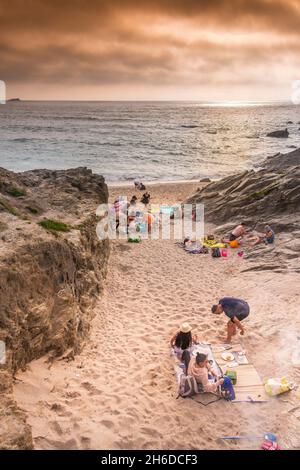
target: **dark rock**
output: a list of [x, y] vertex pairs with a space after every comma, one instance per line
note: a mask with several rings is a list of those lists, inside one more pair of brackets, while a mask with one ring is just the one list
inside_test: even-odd
[[284, 138], [288, 138], [289, 134], [288, 130], [286, 129], [284, 130], [280, 130], [271, 132], [267, 134], [267, 137]]
[[300, 164], [300, 148], [299, 148], [295, 150], [286, 154], [283, 154], [279, 153], [273, 156], [267, 158], [263, 164], [264, 168], [267, 168], [268, 170], [275, 171], [281, 171], [292, 166], [299, 166]]
[[189, 125], [181, 125], [182, 128], [197, 128], [200, 126], [196, 125], [191, 125], [193, 124]]
[[287, 124], [293, 124], [293, 121], [288, 121]]
[[211, 182], [211, 179], [207, 177], [205, 178], [200, 179], [200, 182], [204, 183], [209, 182]]
[[205, 220], [219, 225], [230, 222], [233, 226], [236, 222], [244, 221], [252, 226], [256, 223], [270, 223], [277, 231], [290, 229], [297, 230], [300, 222], [300, 161], [300, 149], [285, 155], [280, 154], [266, 160], [264, 168], [258, 171], [250, 170], [213, 182], [196, 193], [188, 199], [186, 203], [205, 203]]

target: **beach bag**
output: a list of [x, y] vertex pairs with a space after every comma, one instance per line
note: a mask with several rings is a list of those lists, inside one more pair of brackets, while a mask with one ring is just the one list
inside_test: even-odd
[[182, 397], [188, 397], [193, 395], [196, 394], [202, 393], [203, 391], [201, 384], [198, 384], [195, 378], [196, 377], [194, 377], [190, 375], [184, 375], [183, 373], [180, 379], [179, 387], [178, 391], [178, 395]]
[[138, 236], [129, 236], [128, 238], [128, 242], [131, 243], [137, 243], [141, 242], [141, 238]]
[[212, 258], [213, 257], [221, 257], [221, 253], [219, 248], [217, 246], [216, 248], [212, 248], [211, 251]]
[[219, 251], [221, 251], [221, 256], [223, 257], [227, 257], [228, 253], [228, 252], [226, 248], [223, 248]]
[[231, 401], [235, 399], [235, 394], [232, 382], [230, 378], [231, 377], [229, 377], [225, 375], [223, 378], [224, 380], [223, 384], [221, 386], [221, 390], [225, 392], [226, 392], [226, 396], [224, 398], [229, 401]]
[[288, 382], [286, 378], [282, 377], [283, 378], [270, 378], [265, 380], [264, 385], [266, 393], [270, 396], [275, 396], [289, 391], [293, 389], [294, 385], [290, 382]]

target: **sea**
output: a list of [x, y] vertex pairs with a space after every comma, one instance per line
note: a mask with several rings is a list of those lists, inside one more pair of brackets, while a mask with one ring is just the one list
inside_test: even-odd
[[[300, 106], [287, 103], [214, 103], [192, 102], [127, 102], [95, 102], [15, 101], [0, 105], [0, 166], [13, 171], [23, 171], [42, 168], [63, 169], [85, 166], [104, 176], [109, 184], [124, 184], [137, 179], [148, 182], [195, 180], [207, 177], [214, 179], [259, 166], [264, 159], [279, 152], [288, 152], [300, 146]], [[273, 138], [265, 136], [269, 132], [286, 128], [290, 131], [289, 138]]]

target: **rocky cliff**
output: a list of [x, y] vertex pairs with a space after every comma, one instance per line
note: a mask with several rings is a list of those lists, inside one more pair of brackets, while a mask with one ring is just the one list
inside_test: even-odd
[[[211, 183], [191, 196], [186, 203], [205, 203], [205, 220], [218, 226], [216, 232], [227, 234], [238, 223], [242, 221], [261, 232], [264, 230], [264, 224], [269, 223], [280, 236], [281, 243], [277, 243], [267, 248], [263, 245], [251, 251], [247, 257], [254, 262], [248, 264], [248, 269], [270, 269], [280, 271], [287, 269], [293, 269], [299, 272], [300, 232], [300, 149], [286, 154], [278, 154], [267, 159], [260, 169], [246, 171]], [[264, 257], [260, 256], [264, 251]]]
[[10, 395], [12, 376], [17, 369], [25, 367], [28, 362], [47, 353], [54, 357], [67, 351], [70, 356], [79, 351], [84, 340], [88, 334], [93, 313], [93, 305], [101, 291], [106, 273], [109, 248], [108, 241], [99, 241], [96, 235], [96, 222], [95, 209], [99, 204], [107, 202], [108, 194], [107, 187], [102, 176], [96, 175], [86, 168], [80, 168], [64, 171], [39, 170], [16, 174], [0, 168], [0, 339], [6, 344], [6, 359], [5, 364], [0, 365], [0, 411], [1, 417], [0, 448], [31, 448], [32, 442], [29, 428], [22, 413], [17, 407]]

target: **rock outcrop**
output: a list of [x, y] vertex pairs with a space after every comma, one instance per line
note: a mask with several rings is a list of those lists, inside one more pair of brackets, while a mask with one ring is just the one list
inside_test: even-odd
[[257, 171], [253, 170], [243, 172], [211, 183], [198, 191], [188, 199], [186, 203], [203, 203], [205, 207], [205, 221], [211, 222], [218, 226], [217, 232], [225, 234], [230, 232], [234, 226], [242, 221], [261, 232], [265, 224], [269, 223], [281, 237], [282, 243], [273, 245], [267, 248], [263, 245], [251, 250], [248, 258], [259, 258], [258, 254], [263, 251], [272, 262], [266, 264], [266, 258], [262, 258], [264, 266], [256, 264], [257, 269], [276, 269], [280, 270], [293, 269], [300, 272], [299, 262], [300, 238], [300, 149], [285, 155], [279, 154], [269, 158], [263, 163], [263, 167]]
[[32, 448], [32, 442], [29, 428], [22, 413], [17, 407], [10, 394], [12, 374], [20, 368], [25, 368], [27, 363], [47, 353], [54, 357], [68, 350], [69, 355], [78, 352], [88, 334], [93, 313], [93, 305], [101, 291], [106, 273], [109, 250], [108, 241], [99, 241], [96, 235], [97, 220], [95, 212], [98, 205], [107, 202], [108, 196], [107, 187], [102, 176], [96, 175], [86, 168], [79, 168], [63, 171], [38, 170], [16, 174], [0, 168], [0, 338], [6, 345], [6, 362], [0, 366], [0, 403], [1, 425], [5, 422], [4, 434], [0, 432], [0, 448]]
[[288, 138], [289, 136], [288, 128], [284, 130], [279, 130], [271, 132], [267, 134], [267, 137], [284, 138]]

